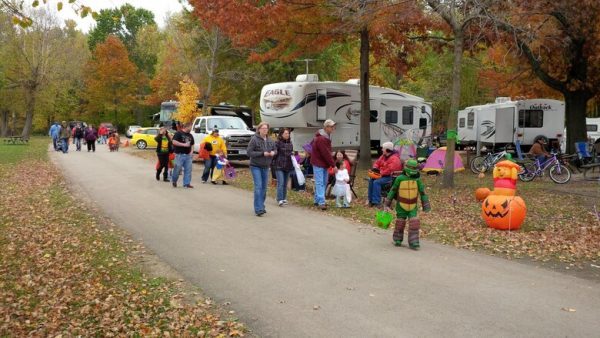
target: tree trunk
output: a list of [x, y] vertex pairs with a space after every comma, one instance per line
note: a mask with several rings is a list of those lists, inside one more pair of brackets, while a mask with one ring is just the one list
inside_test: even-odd
[[[452, 136], [450, 131], [456, 132], [457, 124], [457, 114], [459, 109], [461, 92], [461, 73], [463, 53], [463, 43], [464, 39], [463, 32], [459, 30], [454, 30], [454, 45], [453, 76], [451, 104], [447, 122], [447, 136]], [[454, 188], [454, 158], [456, 141], [456, 137], [447, 137], [447, 149], [445, 157], [445, 167], [444, 167], [442, 184], [444, 188]]]
[[360, 157], [358, 165], [358, 169], [367, 169], [371, 167], [370, 113], [369, 73], [369, 56], [370, 52], [369, 31], [366, 25], [361, 31], [360, 36], [361, 40], [360, 53], [360, 81], [361, 103], [360, 128]]
[[[570, 154], [576, 152], [575, 145], [576, 142], [587, 141], [586, 120], [586, 115], [587, 103], [591, 95], [586, 91], [576, 91], [574, 92], [564, 92], [566, 116], [567, 134], [566, 152]], [[548, 137], [553, 137], [556, 135], [548, 135]]]
[[36, 94], [36, 89], [28, 88], [26, 91], [26, 113], [25, 124], [21, 135], [23, 138], [27, 138], [31, 135], [33, 119], [34, 112], [35, 108]]
[[0, 120], [0, 137], [7, 137], [8, 135], [9, 121], [9, 111], [7, 110], [3, 110], [1, 111]]

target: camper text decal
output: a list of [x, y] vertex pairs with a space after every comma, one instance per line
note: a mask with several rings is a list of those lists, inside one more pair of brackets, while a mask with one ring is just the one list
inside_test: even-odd
[[289, 90], [283, 89], [272, 89], [266, 91], [263, 100], [264, 105], [266, 109], [276, 110], [280, 110], [286, 108], [290, 105], [292, 98]]
[[550, 104], [544, 103], [540, 103], [536, 104], [532, 104], [529, 109], [534, 110], [552, 110], [552, 108]]

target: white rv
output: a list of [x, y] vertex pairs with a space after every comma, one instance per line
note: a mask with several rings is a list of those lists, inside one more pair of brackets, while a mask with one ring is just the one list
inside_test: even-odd
[[[295, 82], [276, 83], [263, 86], [260, 101], [260, 110], [262, 121], [268, 122], [271, 127], [284, 127], [293, 128], [292, 141], [296, 151], [312, 139], [325, 120], [332, 119], [337, 123], [337, 129], [332, 138], [332, 147], [339, 149], [357, 149], [360, 145], [360, 90], [358, 81], [352, 80], [345, 82], [319, 82], [316, 74], [298, 75]], [[395, 140], [402, 135], [409, 137], [417, 142], [431, 137], [432, 115], [431, 105], [422, 98], [384, 87], [370, 86], [370, 126], [371, 146], [378, 149], [382, 143]]]
[[479, 139], [481, 144], [496, 147], [514, 143], [518, 140], [527, 149], [541, 136], [545, 137], [551, 144], [557, 144], [561, 142], [564, 136], [565, 120], [565, 102], [548, 99], [536, 99], [513, 101], [509, 98], [500, 97], [493, 103], [477, 106], [468, 107], [458, 112], [458, 138], [461, 145], [475, 145]]
[[592, 143], [599, 139], [600, 137], [600, 118], [586, 118], [586, 127], [588, 138]]

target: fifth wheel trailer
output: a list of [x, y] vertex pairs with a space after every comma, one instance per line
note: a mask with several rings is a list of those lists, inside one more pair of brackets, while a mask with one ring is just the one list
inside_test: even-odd
[[500, 97], [496, 99], [495, 103], [468, 107], [458, 112], [458, 138], [461, 145], [475, 145], [478, 140], [485, 146], [500, 147], [514, 143], [518, 140], [525, 149], [529, 148], [539, 137], [544, 137], [552, 144], [557, 145], [561, 143], [564, 136], [565, 120], [565, 104], [561, 101], [549, 99], [534, 99], [513, 101], [509, 98]]
[[[319, 82], [317, 74], [305, 74], [297, 77], [295, 82], [289, 82], [269, 84], [262, 88], [260, 102], [261, 119], [276, 128], [286, 127], [293, 128], [292, 139], [295, 150], [300, 150], [303, 145], [312, 140], [316, 131], [321, 128], [324, 121], [330, 118], [337, 123], [337, 128], [332, 137], [332, 146], [337, 149], [358, 149], [360, 145], [360, 116], [361, 112], [359, 83], [355, 80], [344, 82]], [[370, 139], [372, 148], [379, 148], [384, 142], [393, 141], [402, 136], [407, 137], [418, 143], [427, 141], [431, 138], [432, 116], [431, 105], [422, 98], [395, 90], [376, 86], [370, 86]]]

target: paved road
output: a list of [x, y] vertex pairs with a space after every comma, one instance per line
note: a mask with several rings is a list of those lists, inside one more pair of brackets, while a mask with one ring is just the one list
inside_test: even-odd
[[[267, 217], [259, 218], [253, 215], [251, 193], [233, 188], [199, 184], [200, 168], [195, 167], [193, 182], [197, 189], [172, 188], [169, 183], [155, 182], [152, 165], [147, 161], [122, 153], [109, 153], [102, 147], [95, 153], [52, 154], [69, 179], [87, 193], [108, 216], [143, 242], [160, 257], [219, 302], [230, 301], [237, 314], [260, 336], [299, 337], [418, 337], [435, 336], [486, 337], [490, 336], [585, 337], [600, 337], [600, 289], [597, 283], [502, 259], [425, 242], [419, 252], [392, 247], [389, 232], [378, 232], [342, 219], [295, 207], [279, 208], [269, 200]], [[572, 308], [577, 312], [566, 312], [561, 308]]]

